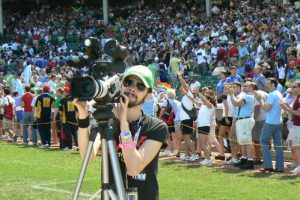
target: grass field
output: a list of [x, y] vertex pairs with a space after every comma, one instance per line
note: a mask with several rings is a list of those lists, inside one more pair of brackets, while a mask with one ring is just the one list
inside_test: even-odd
[[[161, 160], [159, 166], [160, 199], [165, 200], [196, 200], [209, 199], [213, 200], [218, 199], [276, 199], [280, 200], [285, 199], [300, 199], [300, 177], [289, 174], [263, 174], [257, 170], [253, 171], [241, 171], [216, 165], [212, 167], [202, 167], [197, 163], [192, 163], [176, 162], [168, 160]], [[63, 200], [71, 198], [77, 179], [81, 164], [81, 160], [78, 153], [60, 151], [53, 149], [48, 150], [7, 143], [0, 143], [0, 199], [11, 199], [15, 200], [24, 199], [28, 200], [47, 199]], [[88, 167], [81, 192], [80, 199], [89, 199], [90, 196], [100, 188], [100, 162], [96, 161], [91, 163]]]

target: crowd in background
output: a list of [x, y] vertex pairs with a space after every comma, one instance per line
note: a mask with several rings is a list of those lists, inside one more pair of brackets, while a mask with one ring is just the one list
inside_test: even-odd
[[[181, 157], [182, 160], [195, 161], [204, 157], [200, 164], [208, 166], [214, 162], [210, 155], [211, 144], [218, 148], [219, 155], [214, 159], [225, 160], [225, 151], [231, 152], [231, 157], [227, 159], [226, 164], [234, 164], [242, 169], [253, 169], [255, 164], [262, 164], [262, 155], [265, 171], [272, 171], [268, 149], [271, 136], [278, 156], [275, 170], [283, 172], [283, 139], [287, 139], [287, 143], [293, 152], [295, 164], [295, 173], [300, 173], [300, 154], [297, 147], [299, 136], [286, 134], [282, 137], [281, 132], [261, 137], [265, 125], [280, 125], [274, 129], [288, 132], [300, 125], [292, 119], [300, 115], [291, 110], [299, 99], [300, 63], [300, 19], [299, 12], [293, 5], [255, 4], [250, 1], [231, 1], [230, 6], [224, 9], [217, 5], [212, 6], [212, 18], [206, 18], [203, 6], [196, 6], [195, 2], [191, 0], [182, 2], [162, 1], [160, 5], [129, 5], [110, 9], [110, 25], [104, 26], [99, 8], [85, 5], [79, 8], [44, 6], [25, 15], [8, 12], [4, 19], [5, 34], [14, 36], [14, 40], [2, 43], [0, 57], [1, 111], [4, 116], [1, 137], [15, 142], [21, 139], [23, 144], [38, 144], [37, 132], [41, 140], [41, 148], [47, 148], [53, 144], [60, 142], [60, 148], [70, 150], [77, 147], [76, 122], [76, 112], [69, 94], [69, 82], [72, 77], [90, 73], [88, 67], [77, 69], [67, 65], [66, 60], [85, 53], [81, 44], [85, 38], [93, 36], [99, 38], [99, 45], [103, 47], [109, 39], [114, 38], [127, 47], [128, 53], [124, 61], [127, 68], [141, 64], [149, 67], [158, 86], [162, 83], [170, 83], [173, 90], [156, 90], [151, 98], [147, 99], [143, 106], [144, 113], [162, 118], [170, 102], [176, 116], [169, 128], [174, 151], [171, 154], [171, 147], [165, 150], [164, 155]], [[252, 140], [244, 143], [232, 134], [238, 118], [252, 118], [254, 117]], [[280, 92], [275, 95], [278, 101], [273, 108], [277, 109], [278, 119], [268, 118], [270, 108], [266, 109], [261, 105], [272, 104], [268, 99], [275, 90]], [[220, 78], [216, 85], [207, 85], [200, 80], [204, 76]], [[187, 110], [191, 110], [195, 107], [198, 111], [198, 116], [193, 121]], [[179, 154], [182, 139], [185, 143], [185, 154]], [[14, 117], [10, 118], [9, 112], [14, 112]], [[192, 142], [193, 139], [197, 143], [196, 149]], [[242, 106], [248, 106], [243, 112]], [[287, 129], [281, 128], [282, 123]], [[197, 137], [193, 138], [195, 132]]]

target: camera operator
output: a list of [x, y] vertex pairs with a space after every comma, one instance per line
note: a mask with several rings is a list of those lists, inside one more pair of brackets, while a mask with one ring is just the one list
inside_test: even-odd
[[[113, 111], [116, 118], [115, 135], [116, 142], [118, 146], [117, 148], [123, 180], [127, 189], [134, 191], [134, 188], [137, 189], [138, 199], [159, 199], [158, 194], [158, 188], [157, 175], [159, 151], [166, 146], [166, 142], [168, 129], [164, 122], [156, 118], [145, 115], [142, 111], [142, 104], [146, 98], [150, 95], [154, 87], [154, 82], [152, 73], [147, 67], [141, 66], [135, 66], [130, 68], [126, 71], [122, 80], [120, 104]], [[78, 99], [74, 99], [73, 103], [78, 108], [79, 124], [78, 140], [80, 149], [81, 156], [84, 156], [88, 142], [89, 133], [88, 128], [89, 115], [86, 101], [78, 101]], [[97, 152], [100, 145], [99, 137], [97, 137], [93, 148], [91, 159], [93, 159]], [[81, 124], [86, 124], [86, 126], [80, 125]]]

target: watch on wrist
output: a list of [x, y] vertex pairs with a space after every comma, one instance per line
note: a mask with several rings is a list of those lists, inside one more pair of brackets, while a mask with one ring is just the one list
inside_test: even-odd
[[122, 138], [126, 139], [131, 138], [132, 134], [131, 136], [131, 131], [125, 131], [120, 133], [121, 137]]

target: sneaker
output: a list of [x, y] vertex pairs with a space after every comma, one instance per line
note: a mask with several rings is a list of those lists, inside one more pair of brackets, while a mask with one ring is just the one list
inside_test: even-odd
[[213, 161], [209, 159], [206, 159], [202, 161], [199, 163], [203, 166], [211, 166], [213, 162]]
[[171, 151], [169, 150], [165, 150], [162, 154], [162, 156], [171, 156]]
[[193, 161], [191, 162], [198, 160], [196, 159], [200, 159], [199, 158], [198, 154], [192, 154], [189, 159], [189, 161]]
[[225, 156], [218, 155], [216, 156], [215, 157], [216, 160], [220, 160], [224, 161], [225, 160]]
[[180, 156], [180, 159], [183, 160], [189, 159], [189, 156], [188, 156], [184, 154]]
[[67, 147], [62, 150], [66, 151], [70, 151], [73, 150]]
[[231, 165], [233, 165], [239, 162], [238, 161], [236, 158], [231, 158], [230, 160], [226, 161], [226, 164]]
[[287, 164], [287, 167], [296, 168], [297, 166], [298, 165], [294, 162], [289, 163], [291, 164]]
[[293, 170], [289, 171], [292, 173], [296, 174], [300, 174], [300, 166], [297, 167]]
[[38, 147], [44, 149], [45, 148], [49, 148], [49, 145], [48, 144], [42, 145], [42, 144]]
[[245, 164], [247, 161], [248, 160], [244, 158], [243, 157], [240, 161], [234, 164], [234, 167], [238, 167]]

